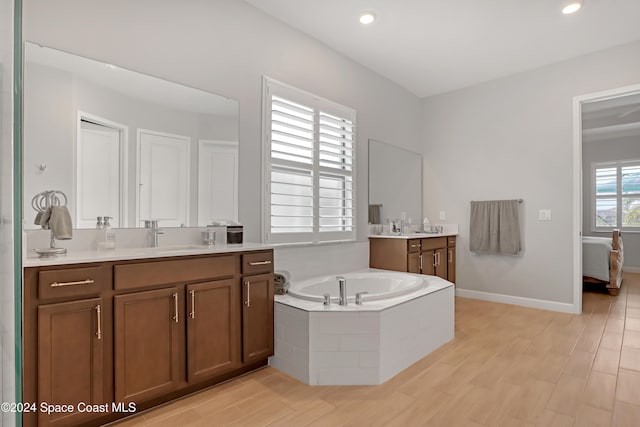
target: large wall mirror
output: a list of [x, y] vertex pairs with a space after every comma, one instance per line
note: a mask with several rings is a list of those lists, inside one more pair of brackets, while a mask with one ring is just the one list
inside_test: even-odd
[[404, 211], [407, 219], [411, 219], [415, 223], [422, 223], [422, 156], [417, 153], [375, 140], [369, 140], [369, 224], [386, 223], [388, 219], [400, 219]]
[[95, 228], [96, 216], [111, 216], [113, 227], [142, 227], [146, 219], [156, 219], [164, 227], [204, 226], [218, 219], [238, 220], [238, 101], [69, 53], [25, 42], [24, 87], [24, 154], [23, 175], [25, 228], [39, 228], [32, 223], [36, 213], [30, 202], [37, 193], [48, 190], [59, 190], [66, 194], [74, 228]]

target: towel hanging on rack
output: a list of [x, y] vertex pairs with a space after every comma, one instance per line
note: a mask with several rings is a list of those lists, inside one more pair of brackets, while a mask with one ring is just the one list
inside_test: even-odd
[[507, 255], [518, 255], [521, 249], [519, 214], [519, 200], [471, 201], [470, 227], [470, 252]]

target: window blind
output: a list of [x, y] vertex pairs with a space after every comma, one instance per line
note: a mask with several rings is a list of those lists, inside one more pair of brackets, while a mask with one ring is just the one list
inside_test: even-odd
[[266, 182], [263, 200], [263, 224], [265, 232], [264, 241], [272, 243], [314, 242], [355, 239], [355, 111], [313, 95], [265, 78], [264, 153], [264, 177]]

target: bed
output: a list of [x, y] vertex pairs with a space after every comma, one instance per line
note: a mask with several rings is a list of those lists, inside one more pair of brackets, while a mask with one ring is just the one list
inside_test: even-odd
[[614, 230], [611, 238], [605, 237], [583, 236], [583, 282], [606, 284], [608, 292], [612, 295], [617, 295], [621, 285], [622, 279], [622, 269], [624, 258], [622, 237], [619, 230]]

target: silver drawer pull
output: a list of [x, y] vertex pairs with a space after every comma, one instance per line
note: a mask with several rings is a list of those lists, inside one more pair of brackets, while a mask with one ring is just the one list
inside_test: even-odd
[[50, 284], [50, 287], [54, 288], [59, 287], [71, 286], [80, 285], [89, 285], [95, 283], [95, 281], [91, 279], [86, 279], [86, 280], [70, 282], [54, 282]]
[[411, 247], [414, 248], [419, 248], [420, 246], [420, 244], [412, 244]]
[[193, 320], [195, 317], [195, 292], [194, 290], [190, 290], [191, 302], [191, 309], [190, 316]]
[[271, 264], [273, 262], [270, 260], [266, 260], [268, 261], [250, 262], [249, 263], [250, 266], [267, 265]]
[[250, 308], [250, 281], [246, 281], [245, 284], [247, 287], [247, 298], [245, 302], [244, 300], [244, 304], [248, 307], [246, 308]]

